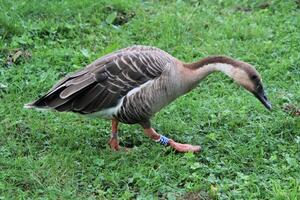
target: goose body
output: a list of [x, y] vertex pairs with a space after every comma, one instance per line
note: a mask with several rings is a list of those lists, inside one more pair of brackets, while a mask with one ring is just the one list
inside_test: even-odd
[[163, 107], [179, 96], [185, 93], [187, 88], [183, 86], [183, 78], [180, 72], [182, 67], [181, 62], [164, 51], [154, 47], [140, 46], [133, 46], [110, 54], [99, 59], [84, 68], [69, 75], [60, 81], [42, 97], [34, 103], [27, 105], [42, 108], [50, 108], [59, 111], [70, 111], [90, 116], [94, 116], [109, 119], [115, 118], [124, 123], [132, 124], [146, 121]]
[[[32, 103], [25, 105], [26, 108], [38, 108], [53, 109], [62, 112], [74, 112], [89, 116], [99, 117], [113, 120], [113, 124], [119, 122], [130, 124], [140, 123], [143, 126], [147, 135], [154, 139], [158, 139], [150, 126], [150, 119], [153, 115], [178, 97], [188, 92], [196, 86], [198, 82], [209, 74], [215, 71], [222, 71], [259, 98], [266, 107], [271, 107], [267, 101], [264, 94], [260, 77], [256, 70], [249, 64], [226, 57], [222, 56], [209, 57], [188, 65], [160, 49], [153, 47], [137, 45], [114, 52], [98, 59], [84, 68], [68, 75], [51, 88], [45, 95]], [[257, 88], [261, 90], [256, 92]]]

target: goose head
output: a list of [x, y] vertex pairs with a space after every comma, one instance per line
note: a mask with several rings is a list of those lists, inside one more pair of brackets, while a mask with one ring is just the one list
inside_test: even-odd
[[272, 106], [267, 97], [265, 92], [260, 74], [257, 71], [251, 64], [245, 62], [234, 60], [234, 62], [228, 65], [233, 65], [233, 67], [226, 68], [230, 71], [224, 72], [228, 75], [233, 79], [240, 85], [250, 92], [251, 93], [269, 110], [271, 110]]
[[271, 110], [272, 107], [266, 96], [263, 85], [262, 80], [260, 75], [255, 68], [255, 67], [248, 63], [228, 57], [224, 56], [210, 56], [193, 63], [185, 65], [189, 68], [193, 70], [193, 73], [197, 80], [200, 80], [209, 74], [215, 71], [220, 71], [224, 73], [255, 96], [267, 109]]

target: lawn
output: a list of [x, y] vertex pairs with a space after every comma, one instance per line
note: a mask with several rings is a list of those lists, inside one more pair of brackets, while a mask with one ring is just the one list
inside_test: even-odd
[[[296, 0], [279, 1], [221, 0], [134, 1], [118, 0], [47, 1], [43, 0], [0, 0], [0, 199], [283, 199], [300, 199], [300, 2]], [[110, 122], [100, 119], [89, 119], [70, 113], [46, 112], [23, 109], [23, 104], [30, 102], [46, 92], [52, 85], [66, 74], [82, 67], [110, 52], [134, 44], [156, 46], [187, 62], [195, 61], [208, 55], [223, 54], [251, 63], [261, 73], [268, 96], [273, 105], [273, 111], [269, 112], [254, 97], [221, 73], [212, 74], [204, 80], [190, 93], [176, 100], [156, 115], [152, 121], [155, 129], [177, 141], [201, 145], [203, 150], [200, 154], [181, 154], [153, 142], [144, 135], [139, 125], [122, 125], [120, 133], [121, 145], [134, 148], [127, 152], [111, 152], [107, 144], [110, 133]]]

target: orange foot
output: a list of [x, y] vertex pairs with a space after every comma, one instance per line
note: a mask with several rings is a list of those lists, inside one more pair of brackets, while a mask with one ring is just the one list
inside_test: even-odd
[[119, 151], [120, 149], [119, 143], [117, 138], [111, 138], [108, 143], [109, 143], [110, 146], [113, 151]]
[[119, 151], [121, 150], [127, 152], [131, 150], [131, 148], [124, 147], [120, 147], [119, 144], [119, 143], [118, 139], [114, 138], [111, 138], [108, 143], [109, 143], [110, 147], [112, 151]]
[[191, 152], [196, 153], [201, 151], [201, 147], [199, 146], [195, 146], [188, 144], [184, 144], [178, 143], [170, 139], [169, 141], [169, 145], [177, 151], [180, 152]]

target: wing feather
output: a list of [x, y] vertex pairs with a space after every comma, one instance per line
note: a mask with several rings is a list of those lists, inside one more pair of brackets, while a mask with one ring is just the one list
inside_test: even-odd
[[59, 94], [59, 96], [60, 98], [65, 99], [78, 92], [79, 92], [88, 86], [94, 83], [95, 81], [94, 77], [90, 77], [86, 79], [85, 80], [80, 82], [76, 84], [77, 83], [69, 85]]
[[73, 108], [75, 111], [79, 111], [84, 109], [86, 107], [98, 97], [105, 89], [100, 84], [96, 84], [95, 86], [85, 93], [81, 95], [77, 98], [74, 100], [73, 104]]

